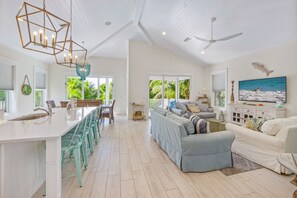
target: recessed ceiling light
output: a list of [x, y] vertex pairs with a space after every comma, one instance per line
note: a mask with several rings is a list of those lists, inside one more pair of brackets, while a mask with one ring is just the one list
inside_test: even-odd
[[105, 24], [106, 26], [110, 26], [111, 24], [111, 22], [110, 21], [106, 21]]
[[202, 49], [201, 54], [205, 54], [205, 51], [203, 50]]
[[163, 30], [162, 35], [165, 36], [166, 34], [165, 30], [164, 32]]

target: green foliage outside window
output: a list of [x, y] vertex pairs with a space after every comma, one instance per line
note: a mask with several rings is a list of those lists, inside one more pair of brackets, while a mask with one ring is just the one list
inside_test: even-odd
[[189, 100], [190, 96], [190, 79], [186, 79], [184, 80], [179, 80], [179, 99], [182, 99]]
[[[150, 80], [149, 91], [150, 100], [151, 99], [161, 99], [162, 97], [162, 80]], [[189, 99], [190, 93], [190, 79], [186, 79], [184, 80], [179, 80], [179, 98], [182, 99]], [[164, 98], [175, 98], [175, 95], [176, 85], [175, 81], [170, 81], [164, 80]]]
[[214, 92], [215, 100], [215, 106], [221, 107], [225, 107], [225, 91], [216, 91]]
[[[74, 77], [71, 77], [67, 78], [67, 88], [68, 92], [67, 93], [67, 97], [68, 99], [73, 98], [82, 99], [82, 81], [78, 78]], [[86, 80], [84, 83], [84, 98], [87, 99], [98, 99], [98, 90], [92, 82]], [[106, 84], [101, 84], [99, 87], [100, 100], [105, 101], [106, 99]], [[109, 100], [112, 100], [113, 95], [112, 94], [113, 84], [114, 83], [110, 82], [109, 91]]]
[[0, 90], [0, 101], [5, 101], [6, 99], [6, 91]]
[[35, 107], [40, 107], [44, 106], [43, 101], [43, 90], [37, 90], [36, 88], [35, 93]]

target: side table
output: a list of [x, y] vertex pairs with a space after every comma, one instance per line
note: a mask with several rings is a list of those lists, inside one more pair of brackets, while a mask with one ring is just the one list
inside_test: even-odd
[[210, 132], [215, 132], [224, 131], [226, 130], [225, 125], [226, 123], [222, 121], [220, 121], [214, 118], [210, 118], [205, 120], [208, 121], [210, 125]]
[[134, 122], [136, 120], [146, 120], [145, 111], [145, 104], [139, 103], [132, 103], [133, 111], [133, 118]]

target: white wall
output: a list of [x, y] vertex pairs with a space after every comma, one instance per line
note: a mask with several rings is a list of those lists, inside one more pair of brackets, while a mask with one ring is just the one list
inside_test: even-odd
[[128, 60], [128, 77], [129, 83], [128, 92], [129, 115], [131, 118], [132, 112], [130, 104], [134, 102], [138, 103], [143, 101], [146, 105], [146, 109], [148, 112], [148, 102], [149, 80], [149, 75], [187, 75], [192, 76], [191, 86], [192, 90], [190, 98], [192, 100], [196, 100], [198, 94], [203, 87], [204, 73], [204, 67], [172, 53], [168, 51], [157, 46], [148, 45], [142, 42], [130, 41], [129, 40]]
[[[37, 142], [16, 143], [1, 145], [3, 150], [1, 151], [3, 155], [3, 165], [5, 168], [5, 173], [1, 176], [4, 181], [4, 197], [31, 197], [32, 195], [40, 186], [45, 180], [45, 145], [43, 141], [35, 141]], [[31, 113], [34, 108], [34, 67], [42, 68], [46, 71], [49, 71], [48, 65], [32, 58], [21, 54], [4, 46], [0, 46], [0, 61], [8, 65], [15, 65], [15, 75], [14, 90], [10, 95], [10, 109], [14, 112], [18, 112], [21, 114]], [[28, 76], [32, 89], [32, 93], [28, 96], [22, 95], [21, 88], [26, 74]], [[0, 78], [6, 74], [0, 73]], [[18, 190], [14, 190], [17, 186]], [[48, 84], [47, 89], [49, 90]]]
[[[211, 80], [211, 73], [220, 70], [224, 68], [228, 68], [228, 95], [227, 100], [229, 101], [231, 93], [231, 80], [235, 80], [234, 87], [234, 91], [235, 101], [238, 101], [238, 81], [242, 80], [264, 78], [267, 76], [259, 70], [255, 70], [251, 64], [253, 62], [259, 62], [267, 65], [269, 69], [274, 70], [274, 72], [268, 77], [287, 76], [287, 99], [288, 101], [286, 105], [287, 111], [287, 116], [297, 115], [297, 93], [296, 89], [297, 81], [297, 41], [293, 41], [280, 46], [268, 49], [251, 54], [218, 64], [208, 67], [205, 71], [206, 81], [208, 89], [211, 90], [210, 82]], [[263, 103], [266, 105], [275, 105], [270, 103]]]
[[[4, 46], [0, 46], [0, 59], [6, 61], [11, 65], [15, 65], [15, 90], [14, 94], [11, 95], [12, 109], [13, 112], [27, 113], [32, 111], [34, 108], [34, 94], [33, 90], [34, 80], [34, 67], [39, 67], [44, 69], [48, 72], [49, 68], [47, 64], [43, 63], [32, 58], [21, 54]], [[32, 93], [28, 96], [23, 95], [21, 91], [21, 89], [24, 79], [25, 75], [29, 75], [28, 76], [32, 89]], [[6, 75], [4, 74], [0, 74], [0, 79], [2, 75]]]
[[[114, 99], [116, 99], [115, 108], [115, 114], [126, 114], [126, 106], [127, 102], [126, 97], [126, 60], [124, 59], [107, 58], [99, 57], [92, 57], [87, 60], [91, 65], [91, 70], [90, 77], [95, 76], [112, 76], [114, 79]], [[65, 100], [66, 98], [65, 80], [67, 75], [72, 75], [77, 76], [75, 69], [72, 69], [58, 65], [54, 64], [50, 66], [50, 98], [55, 100], [55, 102], [59, 104], [59, 101]]]

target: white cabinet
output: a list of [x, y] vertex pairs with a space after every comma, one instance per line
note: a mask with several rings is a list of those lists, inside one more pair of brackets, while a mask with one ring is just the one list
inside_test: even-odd
[[277, 108], [270, 106], [255, 106], [240, 104], [229, 104], [230, 117], [229, 121], [235, 124], [238, 124], [243, 125], [248, 118], [284, 118], [286, 115], [286, 109], [284, 108]]

